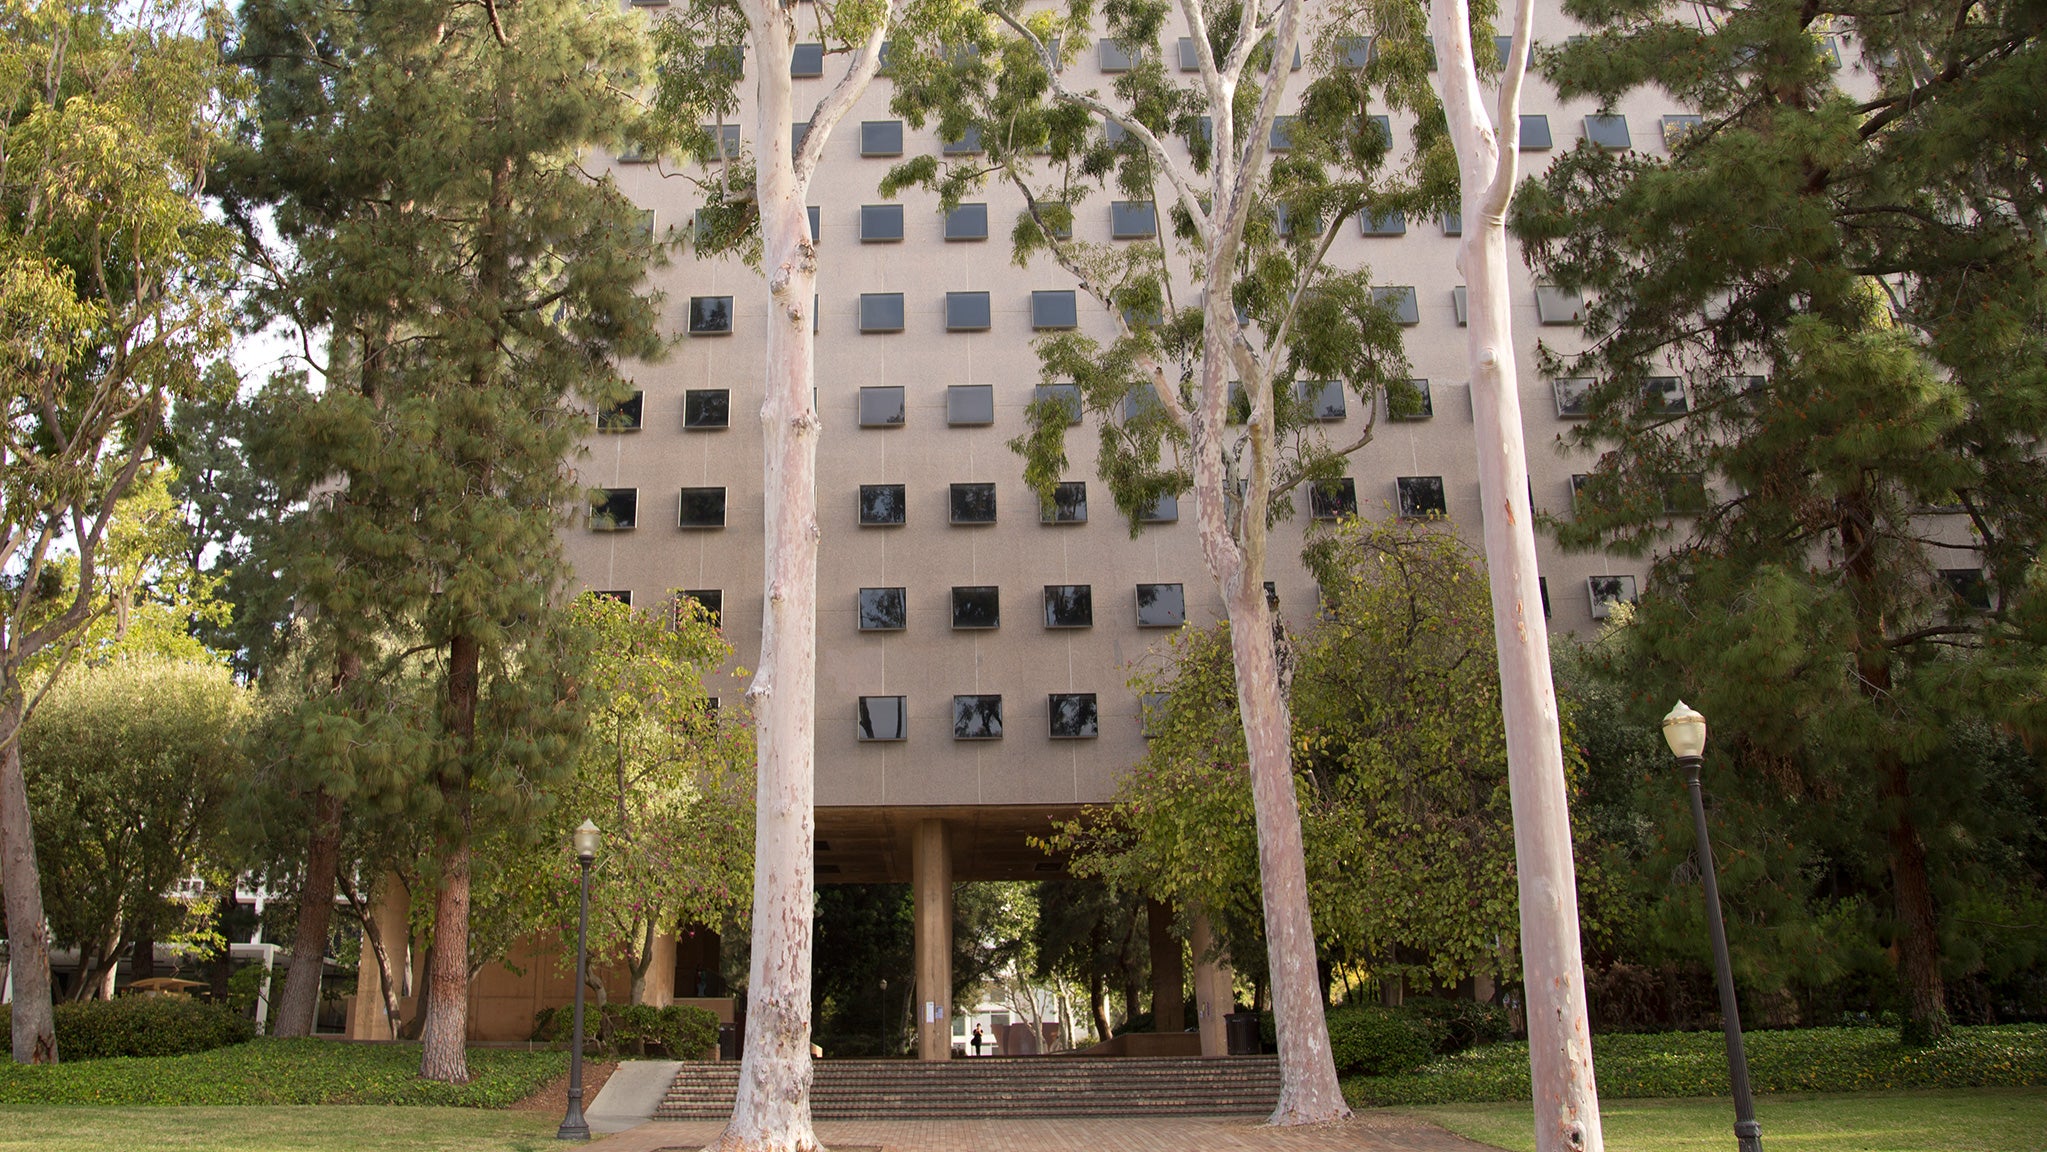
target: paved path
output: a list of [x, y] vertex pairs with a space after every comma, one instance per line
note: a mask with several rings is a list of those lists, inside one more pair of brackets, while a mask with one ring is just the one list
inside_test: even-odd
[[[1355, 1152], [1497, 1152], [1491, 1146], [1470, 1141], [1410, 1117], [1382, 1112], [1365, 1112], [1344, 1123], [1283, 1130], [1266, 1128], [1251, 1120], [1144, 1119], [1033, 1119], [953, 1121], [842, 1121], [818, 1123], [816, 1132], [832, 1152]], [[723, 1126], [717, 1122], [652, 1122], [602, 1140], [596, 1147], [602, 1152], [695, 1152], [715, 1138]]]
[[593, 1133], [614, 1133], [626, 1131], [649, 1121], [675, 1078], [680, 1063], [675, 1061], [630, 1060], [621, 1062], [586, 1108], [586, 1119]]

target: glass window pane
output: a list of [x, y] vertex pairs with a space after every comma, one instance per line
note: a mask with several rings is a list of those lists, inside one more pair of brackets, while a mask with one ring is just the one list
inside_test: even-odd
[[1587, 583], [1591, 606], [1591, 614], [1594, 619], [1604, 619], [1609, 616], [1613, 605], [1620, 603], [1634, 603], [1637, 599], [1635, 578], [1630, 575], [1589, 576]]
[[901, 630], [906, 628], [906, 589], [899, 587], [860, 588], [857, 595], [857, 618], [859, 631], [884, 631]]
[[713, 627], [722, 627], [722, 589], [690, 589], [677, 592], [678, 619], [680, 619], [680, 610], [685, 603], [696, 606], [702, 618]]
[[1276, 116], [1269, 132], [1268, 150], [1274, 152], [1285, 152], [1291, 150], [1291, 128], [1294, 116]]
[[904, 299], [902, 293], [868, 293], [860, 296], [860, 332], [901, 332], [904, 326]]
[[1598, 147], [1610, 150], [1625, 150], [1631, 148], [1631, 137], [1625, 115], [1592, 115], [1585, 118], [1585, 138]]
[[953, 699], [953, 735], [956, 740], [1000, 739], [1002, 735], [1002, 698], [998, 695], [956, 695]]
[[1139, 699], [1140, 736], [1149, 740], [1159, 733], [1168, 717], [1170, 704], [1170, 694], [1166, 693], [1142, 694]]
[[1055, 739], [1080, 739], [1093, 738], [1098, 735], [1098, 712], [1097, 699], [1095, 693], [1062, 693], [1049, 695], [1049, 736]]
[[946, 326], [948, 331], [984, 331], [990, 329], [992, 322], [992, 312], [990, 294], [986, 292], [947, 292], [945, 301], [946, 313]]
[[899, 741], [906, 739], [906, 719], [905, 698], [901, 696], [863, 696], [858, 698], [856, 721], [856, 734], [859, 741]]
[[900, 156], [903, 151], [903, 128], [901, 120], [863, 121], [860, 136], [861, 156]]
[[906, 522], [906, 486], [901, 484], [870, 484], [859, 486], [859, 509], [860, 523], [864, 526], [900, 525]]
[[1173, 494], [1162, 494], [1143, 513], [1141, 520], [1146, 523], [1165, 523], [1176, 522], [1178, 518], [1177, 496]]
[[644, 392], [637, 390], [624, 399], [601, 408], [597, 416], [597, 427], [600, 432], [616, 432], [637, 431], [642, 428], [644, 405]]
[[1389, 385], [1387, 394], [1389, 417], [1394, 420], [1419, 420], [1431, 418], [1433, 414], [1432, 398], [1428, 379], [1417, 378]]
[[960, 204], [946, 216], [945, 239], [949, 241], [986, 239], [989, 235], [987, 207], [985, 203]]
[[993, 629], [999, 627], [999, 588], [995, 586], [956, 586], [951, 589], [952, 603], [952, 627], [956, 629]]
[[1543, 151], [1553, 148], [1553, 138], [1546, 114], [1524, 114], [1520, 116], [1519, 151]]
[[942, 145], [942, 153], [948, 155], [968, 155], [979, 154], [982, 150], [980, 129], [978, 125], [969, 125], [961, 139], [945, 141]]
[[996, 518], [996, 489], [994, 483], [962, 483], [950, 485], [950, 519], [952, 524], [975, 524], [994, 523]]
[[1560, 378], [1553, 382], [1557, 414], [1560, 418], [1582, 418], [1589, 414], [1590, 393], [1595, 383], [1594, 378]]
[[726, 510], [726, 490], [722, 487], [694, 487], [680, 489], [679, 526], [685, 528], [721, 528], [725, 526]]
[[1645, 384], [1645, 407], [1650, 414], [1673, 415], [1689, 412], [1688, 398], [1682, 380], [1673, 376], [1651, 376]]
[[1447, 502], [1444, 481], [1440, 476], [1397, 477], [1396, 484], [1400, 514], [1407, 518], [1432, 518], [1447, 516]]
[[1354, 480], [1347, 476], [1334, 481], [1315, 484], [1311, 488], [1311, 511], [1314, 519], [1334, 519], [1344, 516], [1354, 516], [1358, 513]]
[[1051, 329], [1069, 329], [1077, 326], [1077, 298], [1075, 290], [1059, 291], [1033, 291], [1032, 296], [1033, 327], [1040, 330]]
[[1084, 628], [1092, 626], [1092, 602], [1090, 585], [1049, 585], [1044, 587], [1045, 609], [1045, 627], [1050, 628]]
[[901, 204], [884, 204], [880, 205], [863, 205], [860, 214], [860, 238], [863, 243], [901, 241], [904, 237], [904, 210]]
[[1468, 320], [1468, 298], [1467, 287], [1463, 285], [1452, 288], [1453, 309], [1457, 326], [1467, 326]]
[[691, 389], [686, 392], [685, 401], [684, 426], [689, 429], [715, 429], [728, 427], [730, 410], [729, 390], [723, 389]]
[[947, 416], [949, 425], [960, 426], [993, 424], [995, 416], [992, 385], [955, 385], [948, 388], [947, 397]]
[[1041, 506], [1041, 523], [1054, 524], [1072, 524], [1085, 523], [1087, 519], [1086, 482], [1062, 482], [1056, 485], [1049, 500]]
[[1112, 239], [1151, 238], [1157, 234], [1155, 206], [1146, 201], [1118, 201], [1111, 204]]
[[1069, 412], [1068, 426], [1079, 424], [1082, 418], [1082, 399], [1077, 385], [1071, 384], [1039, 385], [1035, 390], [1033, 404], [1057, 403], [1065, 406]]
[[814, 78], [823, 76], [824, 54], [824, 44], [814, 43], [796, 43], [792, 54], [790, 73], [793, 78]]
[[733, 296], [692, 296], [689, 305], [689, 332], [694, 335], [728, 334], [732, 331], [733, 317]]
[[1580, 293], [1567, 291], [1552, 285], [1537, 285], [1535, 289], [1539, 323], [1552, 326], [1581, 324], [1584, 318], [1584, 302]]
[[859, 423], [861, 427], [896, 427], [906, 424], [906, 408], [904, 388], [900, 386], [861, 387], [859, 398]]
[[1194, 40], [1190, 37], [1180, 37], [1177, 44], [1179, 69], [1184, 72], [1198, 72], [1200, 67], [1198, 49]]
[[1136, 600], [1137, 622], [1139, 627], [1178, 627], [1186, 623], [1186, 610], [1183, 584], [1175, 583], [1141, 584], [1136, 586]]
[[1396, 322], [1404, 326], [1412, 326], [1419, 323], [1418, 301], [1415, 288], [1411, 286], [1386, 286], [1373, 288], [1374, 302], [1391, 313]]
[[1106, 73], [1122, 73], [1130, 70], [1133, 63], [1132, 55], [1111, 40], [1105, 38], [1098, 41], [1098, 57], [1101, 70]]
[[601, 490], [593, 497], [589, 528], [594, 531], [615, 531], [630, 530], [636, 526], [637, 510], [637, 488], [607, 488]]
[[1406, 231], [1406, 224], [1403, 212], [1395, 210], [1380, 216], [1369, 211], [1361, 212], [1359, 216], [1362, 234], [1371, 237], [1387, 237], [1404, 235]]

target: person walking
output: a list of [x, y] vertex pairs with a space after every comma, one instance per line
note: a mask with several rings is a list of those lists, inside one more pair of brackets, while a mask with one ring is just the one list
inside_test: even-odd
[[980, 1056], [985, 1040], [981, 1025], [975, 1024], [970, 1042], [974, 1056]]

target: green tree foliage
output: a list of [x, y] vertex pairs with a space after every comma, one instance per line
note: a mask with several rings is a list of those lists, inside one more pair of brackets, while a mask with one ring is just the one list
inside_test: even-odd
[[[233, 52], [258, 85], [230, 204], [255, 245], [254, 210], [267, 205], [288, 251], [257, 253], [272, 275], [258, 299], [303, 332], [327, 336], [318, 388], [302, 375], [272, 380], [268, 424], [253, 447], [264, 471], [302, 512], [280, 528], [270, 563], [296, 597], [309, 680], [297, 788], [310, 829], [308, 878], [325, 892], [341, 805], [358, 799], [422, 822], [437, 905], [423, 1075], [462, 1082], [472, 833], [488, 828], [530, 835], [582, 732], [582, 705], [567, 691], [584, 654], [576, 633], [555, 620], [564, 571], [555, 534], [579, 498], [566, 461], [588, 416], [579, 407], [622, 397], [619, 359], [657, 355], [656, 298], [641, 288], [658, 246], [635, 207], [607, 181], [591, 181], [578, 162], [585, 148], [622, 139], [649, 60], [640, 16], [586, 0], [529, 0], [481, 7], [425, 0], [366, 8], [288, 0], [244, 6]], [[433, 707], [376, 712], [380, 699], [417, 700], [421, 685], [434, 685]]]
[[[1442, 526], [1348, 520], [1311, 546], [1310, 559], [1323, 591], [1325, 618], [1293, 642], [1300, 660], [1290, 699], [1296, 744], [1295, 783], [1301, 803], [1318, 940], [1325, 963], [1363, 966], [1379, 979], [1402, 978], [1418, 986], [1452, 986], [1470, 976], [1515, 980], [1518, 913], [1512, 829], [1488, 593], [1482, 566], [1469, 547]], [[1255, 977], [1259, 923], [1257, 856], [1225, 623], [1178, 637], [1170, 660], [1133, 684], [1149, 701], [1147, 754], [1119, 789], [1115, 802], [1063, 828], [1051, 846], [1074, 852], [1075, 873], [1102, 877], [1116, 888], [1207, 908], [1238, 961]], [[1602, 883], [1588, 861], [1581, 864], [1588, 887]]]
[[[45, 651], [70, 644], [95, 608], [100, 553], [115, 507], [143, 468], [171, 400], [201, 392], [203, 370], [225, 347], [232, 244], [227, 231], [201, 211], [207, 168], [237, 94], [212, 45], [218, 10], [179, 1], [136, 10], [57, 0], [9, 4], [0, 17], [0, 265], [0, 396], [7, 408], [0, 454], [0, 554], [6, 574], [0, 624], [0, 839], [14, 976], [13, 1055], [18, 1062], [52, 1062], [58, 1057], [48, 1002], [47, 942], [16, 733], [35, 702], [24, 694], [23, 671]], [[52, 568], [65, 553], [76, 558], [78, 577], [65, 582]]]
[[140, 653], [81, 668], [55, 685], [20, 737], [54, 936], [80, 950], [80, 979], [72, 998], [103, 995], [128, 944], [203, 935], [210, 929], [210, 904], [174, 895], [186, 878], [230, 876], [226, 802], [244, 770], [239, 735], [252, 716], [249, 695], [217, 660], [189, 660]]
[[1114, 889], [1097, 878], [1045, 881], [1038, 886], [1038, 908], [1030, 942], [1031, 974], [1041, 981], [1066, 981], [1085, 990], [1096, 1040], [1107, 1040], [1115, 1034], [1107, 999], [1112, 988], [1126, 994], [1125, 1023], [1134, 1015], [1135, 991], [1146, 982], [1149, 957], [1145, 898], [1140, 892]]
[[1883, 933], [1895, 947], [1913, 1036], [1937, 1036], [1947, 1027], [1943, 983], [1953, 911], [1982, 873], [1984, 824], [1997, 810], [1991, 779], [1959, 745], [1985, 717], [2041, 735], [2040, 555], [2047, 533], [2047, 472], [2038, 450], [2047, 412], [2047, 285], [2041, 278], [2043, 189], [2035, 160], [2047, 136], [2040, 98], [2047, 72], [2037, 10], [2021, 3], [1897, 8], [1747, 0], [1704, 27], [1677, 6], [1641, 1], [1568, 6], [1593, 34], [1544, 57], [1561, 94], [1608, 99], [1653, 84], [1700, 114], [1666, 156], [1579, 146], [1523, 192], [1514, 222], [1540, 275], [1590, 296], [1584, 354], [1546, 357], [1552, 375], [1597, 378], [1571, 447], [1600, 454], [1574, 519], [1551, 526], [1563, 544], [1655, 555], [1654, 573], [1631, 640], [1643, 720], [1681, 693], [1715, 724], [1708, 773], [1723, 794], [1771, 795], [1774, 807], [1822, 806], [1860, 834], [1850, 855], [1886, 872]]

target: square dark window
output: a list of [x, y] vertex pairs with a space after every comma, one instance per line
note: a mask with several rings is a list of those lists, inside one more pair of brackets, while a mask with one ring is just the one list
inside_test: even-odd
[[1520, 151], [1543, 151], [1553, 148], [1553, 138], [1546, 114], [1522, 114], [1520, 118], [1518, 147]]
[[1587, 583], [1592, 619], [1607, 619], [1614, 605], [1622, 603], [1633, 604], [1637, 598], [1635, 577], [1628, 575], [1589, 576]]
[[1419, 321], [1418, 301], [1415, 288], [1411, 286], [1385, 286], [1373, 288], [1373, 301], [1391, 314], [1398, 324], [1405, 326], [1417, 325]]
[[1092, 606], [1091, 585], [1047, 585], [1044, 589], [1044, 620], [1046, 628], [1088, 628], [1092, 626]]
[[999, 628], [999, 588], [995, 586], [956, 586], [951, 589], [952, 628], [963, 630], [978, 630]]
[[809, 131], [809, 122], [797, 122], [791, 124], [791, 148], [792, 156], [800, 151]]
[[1054, 739], [1087, 739], [1097, 737], [1099, 732], [1097, 696], [1093, 693], [1055, 693], [1048, 696], [1049, 736]]
[[1160, 732], [1169, 715], [1170, 701], [1170, 694], [1165, 693], [1140, 694], [1139, 708], [1140, 735], [1145, 739], [1151, 739]]
[[1543, 615], [1545, 620], [1551, 619], [1552, 613], [1546, 577], [1538, 577], [1539, 594]]
[[1574, 515], [1596, 510], [1587, 494], [1587, 489], [1591, 486], [1593, 479], [1592, 474], [1572, 474], [1569, 481], [1571, 493], [1571, 504]]
[[860, 295], [859, 308], [859, 330], [864, 333], [878, 333], [901, 332], [904, 327], [904, 298], [902, 293], [868, 293]]
[[1039, 385], [1035, 390], [1033, 404], [1040, 405], [1055, 403], [1062, 405], [1068, 410], [1068, 426], [1079, 424], [1082, 418], [1082, 399], [1077, 385], [1071, 384]]
[[1682, 515], [1693, 516], [1701, 514], [1707, 509], [1708, 496], [1704, 474], [1688, 472], [1665, 476], [1660, 483], [1663, 510], [1666, 515]]
[[1296, 385], [1300, 399], [1306, 408], [1309, 419], [1326, 422], [1343, 420], [1346, 414], [1345, 388], [1343, 381], [1298, 381]]
[[791, 59], [790, 74], [792, 78], [816, 78], [823, 76], [824, 58], [824, 47], [823, 43], [795, 43]]
[[1443, 212], [1439, 219], [1440, 228], [1444, 236], [1449, 237], [1461, 236], [1462, 229], [1461, 212]]
[[981, 153], [983, 149], [981, 142], [981, 131], [978, 125], [970, 125], [960, 139], [942, 142], [942, 152], [946, 155], [972, 155]]
[[1626, 150], [1631, 148], [1631, 138], [1625, 115], [1592, 115], [1584, 118], [1585, 138], [1599, 148], [1610, 150]]
[[898, 242], [904, 238], [904, 210], [901, 204], [884, 204], [880, 205], [863, 205], [860, 211], [860, 239], [863, 243], [886, 242]]
[[1468, 291], [1466, 286], [1460, 285], [1452, 288], [1452, 303], [1456, 324], [1461, 327], [1468, 325]]
[[741, 152], [741, 128], [737, 125], [728, 125], [704, 124], [702, 128], [703, 133], [711, 139], [712, 154], [708, 159], [737, 159]]
[[856, 738], [862, 742], [901, 741], [906, 739], [906, 717], [905, 696], [862, 696], [858, 698], [856, 717]]
[[1157, 235], [1157, 223], [1155, 206], [1147, 201], [1115, 201], [1110, 205], [1112, 239], [1130, 239], [1151, 238]]
[[1317, 520], [1330, 520], [1358, 514], [1354, 480], [1348, 476], [1332, 481], [1319, 482], [1312, 485], [1310, 491], [1311, 515]]
[[1993, 608], [1991, 590], [1982, 570], [1978, 568], [1940, 569], [1941, 582], [1962, 606], [1975, 611], [1988, 612]]
[[1340, 38], [1334, 42], [1333, 47], [1338, 67], [1360, 69], [1367, 67], [1376, 57], [1374, 38], [1369, 36], [1353, 36]]
[[1401, 421], [1429, 419], [1434, 415], [1429, 380], [1417, 378], [1389, 385], [1387, 392], [1389, 419]]
[[811, 238], [814, 244], [821, 239], [821, 210], [817, 205], [807, 206], [806, 211]]
[[1177, 496], [1172, 494], [1163, 494], [1156, 499], [1144, 511], [1140, 518], [1142, 523], [1167, 523], [1176, 522], [1178, 518]]
[[950, 522], [954, 524], [987, 524], [996, 522], [996, 486], [992, 483], [955, 483], [950, 486]]
[[1276, 232], [1281, 238], [1294, 236], [1297, 226], [1309, 236], [1319, 237], [1323, 229], [1323, 222], [1319, 214], [1300, 220], [1295, 220], [1293, 211], [1284, 204], [1277, 204], [1274, 210], [1274, 220]]
[[945, 299], [946, 327], [948, 331], [986, 331], [992, 326], [992, 311], [990, 293], [985, 292], [948, 292]]
[[1703, 125], [1703, 118], [1698, 115], [1666, 115], [1661, 118], [1661, 132], [1666, 149], [1675, 149], [1689, 133], [1700, 129]]
[[1038, 330], [1059, 329], [1069, 329], [1077, 327], [1077, 296], [1075, 291], [1069, 290], [1054, 291], [1032, 291], [1032, 314], [1033, 328]]
[[1582, 418], [1589, 415], [1590, 395], [1596, 381], [1592, 378], [1561, 378], [1554, 381], [1553, 386], [1557, 415], [1561, 418]]
[[[1506, 69], [1512, 61], [1513, 47], [1513, 36], [1496, 36], [1495, 40], [1498, 65], [1499, 69]], [[1524, 59], [1524, 65], [1532, 60], [1533, 44], [1529, 43]]]
[[1413, 519], [1427, 519], [1447, 516], [1447, 502], [1444, 482], [1441, 476], [1412, 476], [1396, 478], [1396, 486], [1399, 510], [1402, 517]]
[[1184, 586], [1178, 583], [1160, 583], [1156, 584], [1137, 584], [1136, 589], [1136, 603], [1137, 623], [1139, 627], [1181, 627], [1186, 621]]
[[1536, 302], [1539, 323], [1548, 326], [1571, 325], [1582, 324], [1584, 317], [1584, 301], [1579, 293], [1567, 291], [1552, 285], [1539, 285], [1535, 287]]
[[694, 335], [730, 334], [733, 324], [733, 296], [692, 296], [689, 305], [689, 333]]
[[602, 432], [621, 432], [638, 431], [643, 427], [644, 392], [636, 389], [627, 398], [600, 408], [597, 415], [597, 431]]
[[1291, 151], [1291, 127], [1294, 120], [1293, 116], [1276, 116], [1269, 132], [1268, 150], [1275, 153]]
[[1041, 501], [1041, 524], [1078, 524], [1087, 522], [1087, 495], [1085, 482], [1061, 482], [1056, 484], [1049, 500]]
[[1370, 211], [1360, 212], [1359, 217], [1362, 234], [1369, 237], [1385, 237], [1400, 236], [1406, 234], [1406, 224], [1403, 212], [1397, 210], [1381, 215], [1376, 215]]
[[901, 120], [862, 121], [860, 133], [860, 155], [867, 157], [900, 156], [903, 152], [903, 126]]
[[897, 631], [905, 629], [907, 619], [906, 590], [901, 587], [859, 588], [857, 595], [857, 626], [860, 631]]
[[629, 590], [590, 590], [587, 595], [602, 600], [614, 601], [627, 607], [631, 606], [633, 593]]
[[592, 531], [623, 531], [635, 528], [637, 516], [637, 488], [604, 488], [592, 496], [589, 526]]
[[906, 424], [906, 406], [904, 388], [900, 386], [861, 387], [859, 394], [859, 426], [864, 427], [898, 427]]
[[1069, 241], [1072, 237], [1072, 211], [1066, 203], [1054, 201], [1045, 201], [1038, 204], [1038, 214], [1052, 239]]
[[968, 426], [993, 424], [995, 416], [992, 385], [954, 385], [947, 388], [947, 422], [953, 426]]
[[1181, 72], [1198, 72], [1200, 67], [1198, 46], [1192, 37], [1180, 37], [1177, 44], [1178, 65]]
[[862, 484], [859, 489], [859, 521], [862, 526], [891, 526], [904, 524], [906, 517], [906, 486], [902, 484]]
[[1688, 399], [1682, 380], [1673, 376], [1652, 376], [1646, 381], [1644, 389], [1644, 404], [1647, 412], [1656, 415], [1674, 415], [1687, 413], [1689, 409]]
[[685, 603], [694, 604], [700, 612], [702, 618], [714, 628], [722, 626], [722, 589], [690, 589], [677, 592], [676, 606], [680, 620], [680, 611]]
[[1103, 122], [1104, 139], [1111, 145], [1119, 145], [1128, 139], [1128, 131], [1120, 122], [1106, 118]]
[[989, 233], [987, 205], [983, 203], [969, 203], [960, 205], [946, 215], [945, 236], [946, 241], [981, 240], [988, 238]]
[[953, 735], [956, 740], [992, 740], [1002, 738], [1002, 698], [998, 695], [955, 695], [952, 709]]
[[686, 391], [684, 409], [684, 428], [689, 429], [721, 429], [729, 426], [730, 416], [730, 404], [729, 389], [691, 389]]
[[679, 527], [688, 529], [705, 528], [724, 528], [726, 523], [726, 489], [722, 487], [685, 487], [680, 490]]
[[1112, 40], [1104, 38], [1098, 42], [1098, 58], [1101, 71], [1108, 73], [1127, 73], [1132, 67], [1134, 62], [1133, 55]]

